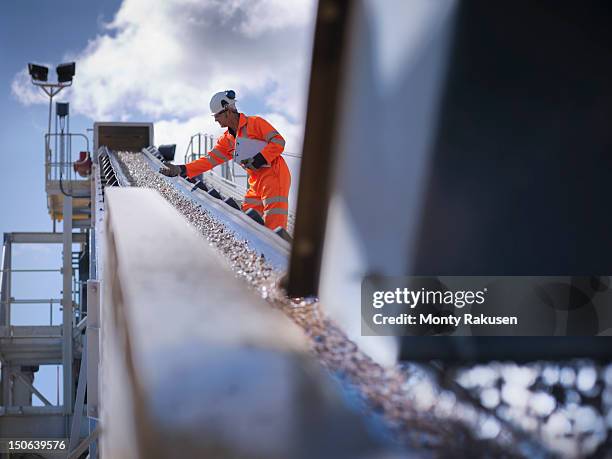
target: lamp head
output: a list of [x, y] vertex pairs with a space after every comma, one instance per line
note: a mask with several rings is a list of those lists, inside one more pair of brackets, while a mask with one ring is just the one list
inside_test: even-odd
[[59, 83], [64, 83], [71, 82], [75, 74], [75, 62], [67, 63], [58, 65], [56, 69]]
[[31, 63], [28, 63], [28, 70], [30, 75], [33, 80], [45, 82], [48, 80], [48, 69], [47, 67]]

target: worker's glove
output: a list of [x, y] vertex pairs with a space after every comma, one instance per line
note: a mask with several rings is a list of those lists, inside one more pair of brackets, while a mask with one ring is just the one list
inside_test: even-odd
[[160, 169], [159, 172], [163, 175], [170, 177], [175, 177], [179, 175], [184, 176], [186, 175], [186, 169], [184, 165], [175, 165], [169, 162], [165, 162]]
[[268, 164], [265, 158], [261, 153], [258, 153], [252, 157], [245, 160], [241, 161], [241, 164], [246, 168], [252, 170], [256, 170]]

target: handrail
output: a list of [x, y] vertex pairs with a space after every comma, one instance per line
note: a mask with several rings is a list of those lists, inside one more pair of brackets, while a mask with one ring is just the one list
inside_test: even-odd
[[[187, 147], [184, 159], [184, 164], [191, 162], [204, 156], [207, 151], [213, 148], [213, 142], [214, 138], [213, 135], [202, 133], [197, 133], [191, 136], [189, 143]], [[246, 177], [246, 174], [236, 174], [234, 160], [226, 161], [221, 165], [223, 178], [227, 180], [234, 181], [238, 178], [242, 177]], [[194, 149], [194, 139], [198, 138], [198, 144], [197, 153]], [[202, 152], [202, 143], [201, 139], [204, 135], [204, 152]]]
[[[209, 144], [209, 138], [212, 147], [212, 142], [213, 136], [205, 133], [196, 133], [190, 137], [190, 140], [185, 153], [184, 160], [185, 163], [192, 161], [201, 157], [202, 155], [202, 136], [204, 136], [204, 146], [207, 151]], [[196, 137], [198, 139], [198, 143], [197, 154], [194, 150], [194, 140]]]
[[[0, 260], [0, 302], [4, 302], [3, 298], [8, 296], [5, 291], [5, 285], [4, 287], [5, 279], [5, 272], [7, 272], [7, 278], [9, 278], [11, 270], [10, 266], [5, 267], [5, 254], [7, 243], [5, 236], [5, 240], [2, 246], [2, 252]], [[0, 304], [0, 325], [4, 325], [4, 321], [9, 317], [5, 317], [5, 311], [7, 316], [9, 315], [10, 305], [5, 306]], [[8, 319], [7, 324], [8, 326]]]
[[[85, 139], [86, 150], [89, 154], [89, 139], [85, 134], [77, 133], [47, 133], [44, 137], [46, 150], [45, 155], [45, 176], [46, 186], [50, 181], [55, 180], [72, 182], [74, 180], [85, 181], [89, 178], [83, 178], [73, 177], [72, 168], [73, 161], [72, 158], [72, 137], [79, 137]], [[55, 148], [52, 152], [51, 148], [51, 137], [60, 138], [60, 146]], [[69, 139], [67, 147], [64, 142], [65, 138]]]

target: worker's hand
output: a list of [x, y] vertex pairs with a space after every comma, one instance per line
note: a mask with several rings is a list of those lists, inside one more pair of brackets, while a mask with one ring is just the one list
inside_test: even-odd
[[181, 174], [182, 170], [180, 166], [167, 162], [165, 162], [160, 169], [159, 172], [163, 175], [170, 177], [175, 177]]
[[256, 170], [268, 164], [265, 158], [261, 153], [258, 153], [252, 157], [245, 160], [241, 161], [241, 164], [246, 168], [252, 170]]

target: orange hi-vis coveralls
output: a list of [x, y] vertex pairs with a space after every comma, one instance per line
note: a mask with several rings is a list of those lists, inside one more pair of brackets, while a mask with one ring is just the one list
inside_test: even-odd
[[[253, 208], [263, 215], [265, 226], [273, 230], [280, 226], [286, 229], [288, 216], [288, 197], [291, 179], [289, 170], [285, 161], [281, 155], [284, 149], [285, 142], [282, 136], [265, 120], [257, 116], [247, 116], [240, 113], [237, 136], [266, 141], [267, 145], [263, 148], [261, 152], [270, 167], [262, 167], [256, 170], [247, 169], [249, 188], [244, 198], [243, 211]], [[218, 140], [214, 148], [205, 156], [185, 165], [188, 177], [191, 178], [209, 170], [218, 165], [232, 159], [235, 148], [235, 139], [229, 128]]]

